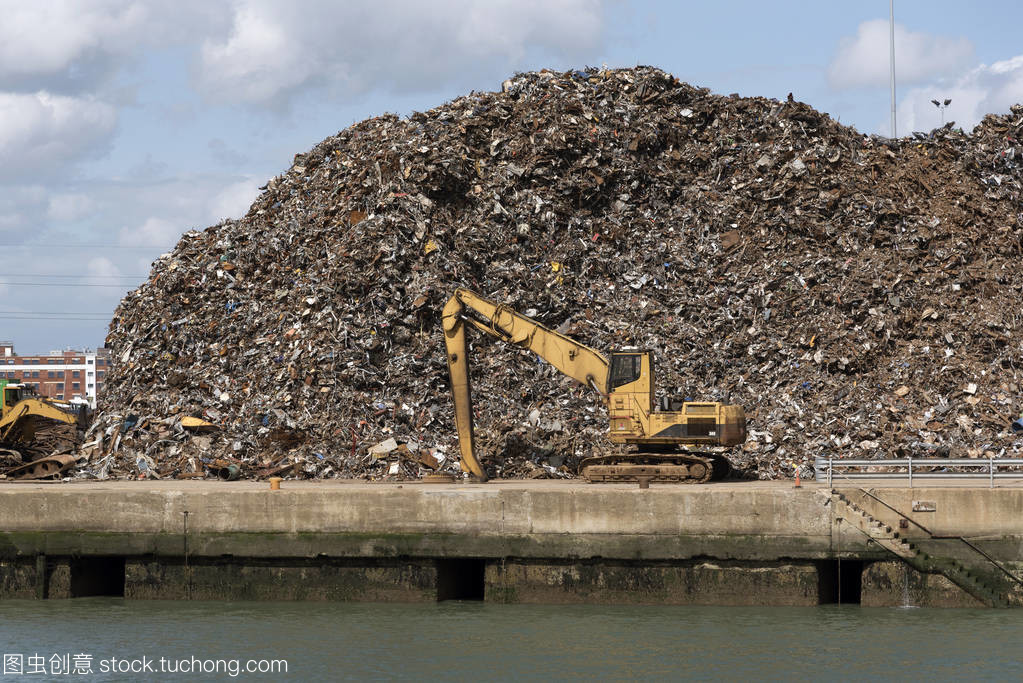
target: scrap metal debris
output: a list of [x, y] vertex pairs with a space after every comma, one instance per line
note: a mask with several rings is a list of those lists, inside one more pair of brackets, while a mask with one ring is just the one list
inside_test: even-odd
[[[790, 475], [821, 453], [867, 457], [928, 451], [960, 456], [1019, 455], [1022, 442], [1009, 426], [1019, 416], [1023, 213], [1020, 209], [1023, 105], [985, 119], [971, 134], [946, 126], [896, 141], [863, 135], [800, 102], [715, 95], [649, 68], [524, 73], [510, 79], [495, 93], [474, 92], [428, 112], [371, 118], [324, 140], [268, 184], [244, 218], [185, 233], [174, 250], [155, 261], [150, 278], [119, 305], [106, 340], [116, 362], [80, 461], [79, 477], [215, 476], [235, 465], [243, 476], [402, 478], [458, 469], [439, 316], [444, 299], [459, 285], [483, 292], [597, 349], [634, 345], [655, 350], [664, 385], [677, 397], [743, 404], [750, 420], [750, 441], [731, 456], [735, 466], [763, 479]], [[606, 413], [596, 396], [526, 353], [478, 339], [473, 372], [481, 459], [493, 477], [567, 477], [580, 458], [608, 451]]]

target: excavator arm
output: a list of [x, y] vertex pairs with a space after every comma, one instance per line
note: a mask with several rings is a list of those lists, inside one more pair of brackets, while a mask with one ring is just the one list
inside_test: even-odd
[[442, 319], [462, 466], [466, 470], [482, 481], [487, 481], [487, 475], [474, 454], [473, 415], [468, 363], [468, 347], [465, 334], [467, 324], [484, 333], [533, 352], [564, 374], [606, 396], [609, 364], [607, 359], [597, 351], [553, 330], [530, 318], [467, 289], [458, 288], [443, 308]]
[[65, 411], [46, 401], [34, 398], [27, 398], [19, 401], [7, 411], [0, 420], [0, 442], [4, 443], [20, 441], [26, 442], [32, 440], [34, 433], [35, 418], [44, 418], [68, 424], [77, 424], [83, 427], [86, 416], [85, 411], [77, 413]]

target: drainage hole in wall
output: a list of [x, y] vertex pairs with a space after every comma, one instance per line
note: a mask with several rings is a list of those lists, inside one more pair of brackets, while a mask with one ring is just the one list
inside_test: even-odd
[[71, 577], [71, 597], [109, 596], [116, 597], [124, 597], [125, 591], [125, 557], [98, 556], [74, 558], [70, 563]]
[[844, 560], [840, 563], [836, 560], [828, 560], [818, 563], [819, 581], [819, 603], [824, 604], [860, 604], [861, 598], [862, 575], [864, 567], [864, 562], [860, 560]]
[[484, 600], [484, 585], [485, 561], [478, 559], [438, 559], [436, 563], [437, 577], [437, 600]]

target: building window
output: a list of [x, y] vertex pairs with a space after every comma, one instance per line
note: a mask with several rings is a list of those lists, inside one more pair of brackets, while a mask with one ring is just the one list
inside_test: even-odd
[[60, 392], [62, 392], [64, 388], [64, 383], [62, 382], [58, 382], [60, 383], [56, 383], [56, 390]]
[[56, 398], [61, 400], [64, 398], [63, 394], [58, 394], [57, 393]]
[[32, 379], [33, 378], [39, 378], [40, 374], [41, 373], [37, 370], [31, 372]]
[[105, 374], [105, 371], [98, 371], [97, 373], [97, 377], [100, 379], [104, 378]]
[[87, 359], [86, 363], [90, 365], [93, 364], [93, 359], [89, 358], [91, 359]]
[[105, 360], [103, 359], [97, 359], [96, 364], [98, 366], [104, 366], [105, 364]]
[[94, 384], [90, 382], [87, 386], [89, 390], [90, 389], [94, 389]]
[[51, 378], [55, 378], [56, 374], [54, 371], [51, 370], [47, 372], [47, 374], [48, 378], [53, 379]]
[[72, 376], [75, 378], [79, 378], [80, 376], [80, 371], [76, 370], [72, 371]]

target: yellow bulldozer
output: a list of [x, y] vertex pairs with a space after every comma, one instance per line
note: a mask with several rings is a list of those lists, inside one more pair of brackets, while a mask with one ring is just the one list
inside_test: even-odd
[[610, 419], [609, 440], [632, 448], [622, 454], [585, 458], [580, 464], [580, 473], [590, 482], [611, 482], [622, 481], [699, 483], [726, 476], [730, 468], [722, 449], [738, 446], [746, 441], [746, 418], [742, 407], [715, 402], [656, 402], [653, 357], [652, 351], [627, 348], [611, 352], [610, 359], [597, 351], [530, 318], [467, 289], [458, 288], [443, 308], [442, 318], [462, 468], [483, 482], [488, 476], [474, 453], [473, 416], [466, 334], [466, 326], [532, 352], [564, 374], [596, 391], [605, 401]]
[[[0, 379], [0, 393], [2, 397], [2, 408], [0, 412], [0, 456], [10, 465], [4, 474], [9, 479], [40, 479], [58, 474], [74, 464], [74, 457], [66, 454], [53, 454], [31, 460], [31, 453], [36, 442], [38, 432], [48, 424], [56, 423], [71, 425], [83, 430], [87, 427], [90, 416], [89, 405], [70, 402], [61, 402], [37, 396], [32, 386]], [[27, 455], [31, 462], [24, 462]]]

